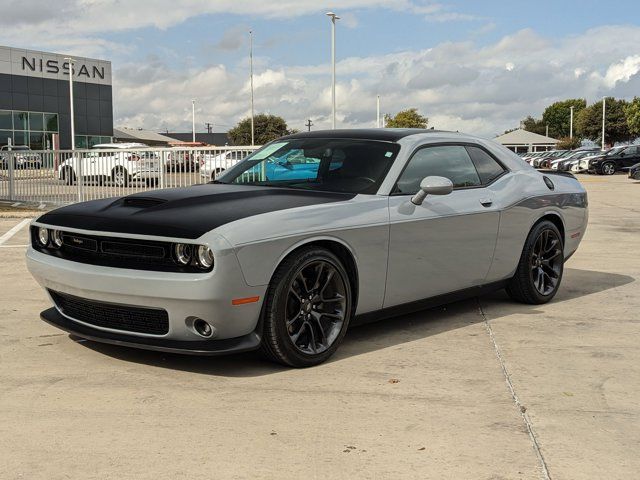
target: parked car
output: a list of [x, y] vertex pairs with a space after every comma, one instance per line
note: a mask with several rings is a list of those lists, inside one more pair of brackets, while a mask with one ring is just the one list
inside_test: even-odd
[[29, 168], [42, 169], [42, 159], [40, 154], [31, 151], [30, 147], [23, 145], [17, 145], [15, 146], [4, 146], [0, 147], [0, 168], [7, 169], [9, 165], [9, 158], [13, 157], [13, 169], [24, 169]]
[[178, 172], [187, 172], [198, 171], [200, 163], [198, 157], [201, 152], [183, 147], [172, 147], [170, 151], [166, 153], [163, 162], [167, 171]]
[[96, 181], [102, 184], [109, 182], [118, 187], [127, 187], [131, 182], [142, 181], [151, 186], [157, 185], [160, 172], [160, 161], [156, 158], [147, 158], [143, 151], [135, 149], [143, 149], [148, 148], [145, 144], [131, 143], [115, 143], [113, 144], [103, 144], [92, 146], [92, 151], [79, 153], [72, 157], [67, 159], [60, 164], [58, 170], [58, 179], [69, 185], [74, 184], [80, 175], [87, 180]]
[[636, 145], [632, 145], [613, 148], [602, 155], [590, 160], [588, 166], [589, 173], [595, 173], [603, 175], [612, 175], [619, 171], [625, 171], [640, 161], [640, 148]]
[[[258, 349], [269, 358], [295, 368], [315, 365], [327, 360], [338, 348], [350, 324], [383, 318], [502, 288], [516, 301], [532, 304], [548, 303], [555, 295], [562, 281], [564, 263], [577, 249], [587, 225], [587, 192], [571, 174], [535, 171], [511, 151], [491, 141], [463, 134], [415, 129], [368, 129], [304, 132], [277, 139], [229, 169], [213, 183], [79, 203], [45, 213], [32, 223], [26, 265], [55, 305], [40, 314], [47, 323], [89, 340], [178, 353], [217, 354]], [[282, 166], [282, 158], [289, 160], [291, 167]]]
[[216, 179], [222, 172], [236, 164], [247, 156], [251, 152], [246, 150], [228, 150], [217, 154], [203, 153], [199, 154], [199, 169], [201, 177], [212, 181]]
[[587, 150], [575, 150], [572, 154], [562, 158], [560, 158], [551, 162], [551, 170], [570, 171], [571, 165], [577, 162], [581, 159], [586, 157], [593, 156], [596, 152], [596, 150], [589, 149]]
[[640, 180], [640, 163], [638, 163], [629, 168], [628, 173], [628, 178], [636, 180]]

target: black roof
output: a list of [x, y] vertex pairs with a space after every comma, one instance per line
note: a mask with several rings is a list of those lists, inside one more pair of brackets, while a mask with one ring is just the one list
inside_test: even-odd
[[319, 130], [308, 132], [303, 132], [283, 137], [288, 139], [303, 138], [335, 138], [358, 139], [374, 140], [395, 142], [403, 138], [411, 135], [429, 133], [438, 133], [438, 130], [410, 128], [402, 129], [390, 128], [386, 129], [378, 128], [370, 128], [368, 129], [347, 129], [325, 130]]

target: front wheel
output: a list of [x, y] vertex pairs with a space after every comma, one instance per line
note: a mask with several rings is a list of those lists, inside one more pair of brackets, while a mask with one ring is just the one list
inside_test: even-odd
[[603, 174], [606, 175], [611, 175], [615, 174], [616, 170], [614, 163], [610, 162], [607, 162], [602, 165], [601, 169]]
[[551, 300], [556, 294], [562, 279], [564, 265], [563, 244], [562, 238], [558, 228], [551, 222], [546, 220], [535, 225], [528, 236], [515, 274], [508, 282], [506, 290], [511, 298], [522, 303], [535, 304], [542, 304]]
[[352, 304], [352, 290], [346, 270], [339, 259], [331, 252], [322, 248], [310, 247], [299, 250], [284, 260], [276, 271], [269, 288], [264, 309], [263, 337], [261, 347], [262, 353], [271, 360], [293, 367], [307, 367], [319, 364], [328, 359], [336, 351], [346, 332], [350, 319]]

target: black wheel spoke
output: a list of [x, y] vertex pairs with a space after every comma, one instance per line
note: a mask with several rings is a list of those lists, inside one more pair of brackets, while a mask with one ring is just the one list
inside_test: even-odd
[[302, 353], [312, 355], [321, 353], [328, 349], [338, 337], [345, 321], [345, 310], [347, 306], [347, 290], [344, 277], [330, 262], [322, 260], [316, 260], [301, 267], [294, 276], [289, 287], [286, 305], [287, 309], [286, 326], [289, 337], [294, 346]]
[[531, 280], [535, 289], [542, 295], [549, 295], [556, 289], [559, 282], [560, 274], [562, 267], [562, 248], [561, 241], [556, 232], [550, 229], [546, 229], [540, 232], [533, 245], [531, 256], [530, 255]]

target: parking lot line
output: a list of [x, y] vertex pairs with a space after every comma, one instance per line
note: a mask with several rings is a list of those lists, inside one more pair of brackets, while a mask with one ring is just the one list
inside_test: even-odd
[[17, 233], [26, 225], [32, 220], [29, 218], [23, 220], [13, 227], [7, 232], [1, 236], [0, 237], [0, 246], [1, 246], [7, 241], [10, 239]]

